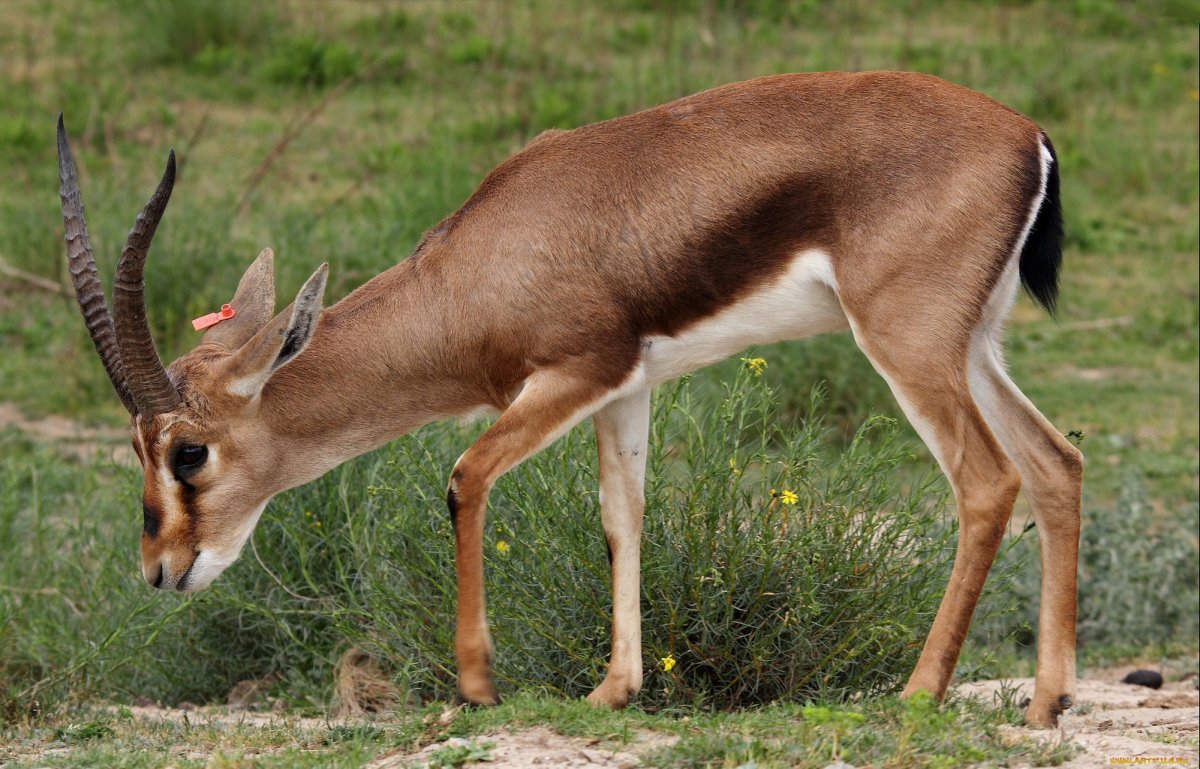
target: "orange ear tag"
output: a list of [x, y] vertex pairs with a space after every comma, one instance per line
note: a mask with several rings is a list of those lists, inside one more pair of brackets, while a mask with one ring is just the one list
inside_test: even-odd
[[212, 326], [224, 320], [234, 317], [236, 313], [233, 307], [229, 304], [224, 304], [218, 312], [205, 315], [192, 321], [193, 326], [196, 331], [202, 330]]

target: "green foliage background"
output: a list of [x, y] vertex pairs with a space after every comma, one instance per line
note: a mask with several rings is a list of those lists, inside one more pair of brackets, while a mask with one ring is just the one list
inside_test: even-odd
[[[181, 157], [180, 180], [146, 275], [152, 326], [165, 359], [181, 354], [195, 341], [187, 321], [226, 301], [242, 270], [264, 244], [276, 248], [280, 296], [288, 297], [319, 261], [331, 262], [330, 301], [407, 255], [423, 231], [455, 208], [486, 172], [540, 131], [611, 117], [721, 83], [781, 71], [892, 68], [926, 71], [983, 91], [1040, 121], [1060, 151], [1068, 235], [1061, 318], [1052, 322], [1022, 298], [1015, 309], [1008, 346], [1015, 378], [1060, 429], [1084, 431], [1088, 478], [1082, 626], [1095, 645], [1196, 640], [1194, 607], [1197, 479], [1198, 44], [1195, 3], [1049, 2], [614, 2], [273, 2], [113, 0], [89, 3], [10, 0], [0, 10], [0, 260], [0, 400], [34, 416], [61, 414], [105, 428], [123, 421], [71, 301], [12, 275], [16, 269], [59, 283], [65, 278], [53, 143], [54, 117], [63, 110], [74, 145], [101, 275], [110, 275], [120, 242], [173, 145]], [[448, 537], [440, 507], [446, 472], [471, 435], [451, 427], [431, 429], [356, 462], [272, 504], [251, 552], [208, 594], [180, 602], [149, 593], [136, 573], [138, 475], [118, 462], [78, 463], [12, 429], [0, 434], [0, 692], [17, 715], [64, 695], [218, 698], [237, 678], [285, 669], [288, 696], [321, 707], [328, 699], [333, 659], [351, 641], [370, 647], [417, 697], [445, 695], [449, 630]], [[606, 600], [586, 427], [499, 489], [490, 534], [513, 543], [512, 556], [492, 564], [501, 671], [514, 683], [579, 694], [597, 678], [603, 654]], [[814, 484], [801, 506], [812, 512], [849, 497], [848, 478], [869, 489], [854, 514], [911, 512], [915, 537], [949, 537], [934, 521], [939, 492], [920, 481], [930, 461], [922, 449], [897, 449], [892, 429], [859, 429], [875, 413], [900, 416], [886, 389], [846, 335], [758, 351], [770, 362], [761, 383], [776, 389], [769, 452], [796, 469], [790, 482]], [[911, 662], [908, 633], [919, 639], [945, 563], [935, 552], [930, 567], [882, 577], [862, 591], [893, 610], [851, 646], [876, 669], [830, 676], [827, 688], [798, 685], [804, 674], [786, 667], [822, 659], [857, 623], [803, 651], [794, 634], [729, 634], [704, 648], [708, 679], [648, 681], [648, 703], [730, 705], [730, 685], [759, 670], [742, 701], [889, 689]], [[731, 485], [726, 457], [700, 452], [692, 465], [664, 461], [653, 487], [646, 601], [665, 608], [704, 580], [683, 530], [725, 532], [731, 510], [760, 523], [767, 544], [769, 495]], [[1010, 548], [980, 645], [994, 651], [1036, 614], [1035, 533]], [[849, 539], [825, 536], [843, 520], [834, 515], [778, 544], [779, 563], [761, 553], [741, 553], [751, 580], [804, 582], [804, 552], [844, 556]], [[665, 653], [697, 655], [704, 622], [726, 630], [746, 622], [702, 591], [692, 596], [690, 627], [656, 626], [647, 633], [647, 666]], [[734, 360], [692, 378], [688, 414], [713, 428], [742, 367]], [[697, 452], [695, 438], [663, 426], [662, 444]], [[759, 623], [799, 608], [783, 601], [754, 606]], [[806, 603], [808, 629], [839, 626]], [[542, 622], [573, 631], [548, 642]], [[828, 383], [824, 401], [809, 397], [816, 382]], [[858, 564], [845, 561], [836, 574], [850, 580]], [[1120, 527], [1137, 510], [1140, 531]], [[679, 416], [660, 400], [666, 425]]]

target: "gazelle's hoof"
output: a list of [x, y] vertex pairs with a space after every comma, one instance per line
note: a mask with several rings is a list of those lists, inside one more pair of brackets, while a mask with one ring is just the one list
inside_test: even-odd
[[464, 677], [459, 679], [458, 690], [461, 701], [473, 706], [493, 706], [500, 704], [500, 699], [489, 677], [472, 681]]
[[1062, 694], [1057, 697], [1044, 699], [1038, 697], [1036, 695], [1028, 707], [1025, 714], [1025, 721], [1028, 726], [1035, 728], [1055, 728], [1058, 724], [1059, 716], [1073, 705], [1073, 698], [1067, 694]]
[[626, 707], [639, 690], [639, 687], [634, 687], [623, 681], [618, 681], [607, 677], [586, 699], [591, 704], [598, 707], [605, 707], [616, 710]]

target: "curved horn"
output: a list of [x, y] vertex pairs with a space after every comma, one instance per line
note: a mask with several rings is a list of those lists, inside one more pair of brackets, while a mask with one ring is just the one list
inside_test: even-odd
[[164, 212], [174, 184], [176, 165], [172, 149], [163, 176], [156, 190], [137, 218], [128, 236], [116, 270], [113, 293], [114, 325], [126, 379], [139, 413], [145, 419], [173, 410], [182, 402], [179, 393], [171, 382], [155, 348], [146, 317], [143, 276], [146, 257], [155, 231]]
[[57, 129], [61, 205], [64, 223], [68, 263], [77, 300], [88, 331], [115, 391], [130, 414], [136, 416], [138, 409], [127, 385], [113, 323], [97, 273], [94, 257], [89, 242], [75, 167], [66, 136], [62, 114], [59, 114]]

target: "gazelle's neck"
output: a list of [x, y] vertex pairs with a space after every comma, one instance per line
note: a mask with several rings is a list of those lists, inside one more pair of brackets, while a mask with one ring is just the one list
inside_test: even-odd
[[429, 277], [411, 257], [368, 282], [324, 312], [309, 347], [292, 363], [279, 371], [263, 390], [260, 410], [264, 423], [280, 444], [288, 446], [288, 463], [302, 462], [301, 475], [316, 477], [348, 459], [357, 456], [434, 420], [465, 414], [486, 401], [479, 388], [455, 379], [452, 363], [459, 355], [445, 330], [448, 319], [445, 296], [428, 288]]

